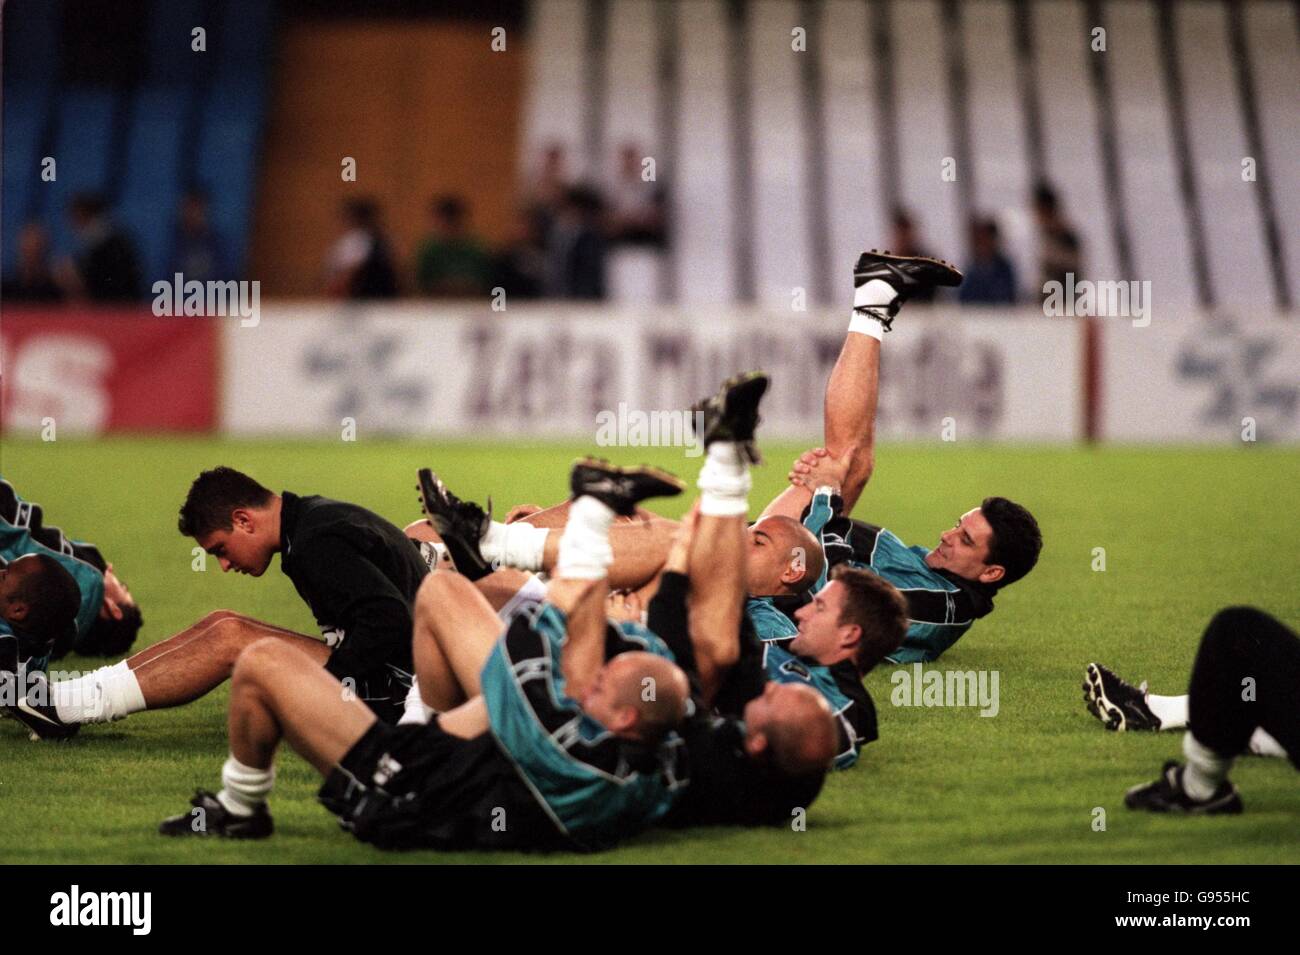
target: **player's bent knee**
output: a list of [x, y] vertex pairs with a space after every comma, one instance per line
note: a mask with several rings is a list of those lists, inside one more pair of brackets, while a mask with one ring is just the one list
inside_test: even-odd
[[201, 619], [200, 624], [210, 626], [227, 623], [229, 621], [240, 618], [241, 615], [233, 611], [226, 609], [218, 609], [207, 614]]
[[1204, 641], [1221, 647], [1234, 646], [1243, 638], [1249, 638], [1258, 633], [1260, 627], [1270, 621], [1268, 615], [1254, 607], [1246, 606], [1233, 606], [1222, 609], [1215, 614], [1206, 630]]
[[236, 659], [231, 681], [238, 682], [258, 681], [271, 671], [285, 662], [286, 657], [297, 652], [282, 641], [272, 637], [262, 637], [249, 644], [240, 651]]
[[448, 595], [463, 587], [473, 587], [467, 580], [458, 574], [448, 571], [440, 570], [432, 572], [425, 577], [417, 591], [416, 600], [416, 608], [418, 613], [422, 608], [429, 609], [446, 599]]

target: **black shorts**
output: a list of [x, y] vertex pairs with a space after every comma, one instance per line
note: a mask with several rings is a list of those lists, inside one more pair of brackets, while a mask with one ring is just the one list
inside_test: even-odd
[[317, 794], [322, 804], [339, 818], [340, 824], [362, 841], [387, 849], [548, 849], [569, 847], [558, 827], [534, 797], [489, 731], [469, 741], [444, 732], [435, 720], [427, 726], [391, 726], [377, 721], [343, 758]]
[[396, 724], [404, 713], [406, 696], [411, 685], [410, 677], [388, 667], [383, 667], [360, 675], [334, 673], [379, 719], [387, 724]]

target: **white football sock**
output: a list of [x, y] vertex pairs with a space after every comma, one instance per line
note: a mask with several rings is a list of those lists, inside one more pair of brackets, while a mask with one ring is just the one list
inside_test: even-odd
[[1159, 720], [1161, 731], [1187, 728], [1189, 717], [1189, 699], [1188, 695], [1176, 696], [1163, 696], [1147, 693], [1145, 699], [1147, 706]]
[[868, 335], [878, 340], [883, 340], [883, 324], [870, 314], [855, 310], [864, 307], [886, 310], [897, 296], [896, 290], [886, 281], [879, 279], [873, 279], [855, 289], [854, 302], [855, 309], [851, 316], [849, 331]]
[[61, 721], [71, 724], [111, 722], [147, 708], [137, 679], [125, 660], [111, 666], [99, 668], [78, 678], [57, 682], [51, 685], [51, 700]]
[[480, 550], [486, 560], [495, 566], [506, 566], [536, 572], [542, 569], [546, 541], [549, 530], [521, 521], [509, 524], [492, 521], [480, 544]]
[[1278, 741], [1261, 727], [1257, 727], [1251, 737], [1249, 744], [1249, 750], [1252, 754], [1260, 756], [1287, 758], [1288, 754]]
[[412, 684], [405, 698], [403, 715], [399, 719], [397, 725], [427, 725], [438, 712], [425, 704], [420, 694], [418, 686], [418, 679], [413, 679]]
[[1186, 763], [1182, 777], [1182, 787], [1189, 797], [1198, 801], [1210, 800], [1226, 776], [1234, 760], [1222, 756], [1200, 743], [1191, 732], [1187, 732], [1183, 739], [1183, 747]]
[[738, 443], [718, 441], [709, 445], [705, 461], [696, 484], [700, 491], [700, 513], [704, 515], [730, 517], [748, 515], [748, 495], [752, 483], [747, 463], [742, 455]]
[[609, 540], [609, 530], [615, 516], [611, 508], [593, 497], [583, 496], [573, 502], [565, 528], [560, 538], [554, 578], [597, 580], [605, 577], [614, 557]]
[[506, 623], [511, 623], [519, 613], [527, 612], [544, 602], [547, 594], [547, 586], [540, 576], [534, 574], [529, 576], [520, 588], [498, 611], [499, 618]]
[[274, 766], [265, 770], [246, 766], [231, 755], [222, 767], [222, 779], [223, 787], [216, 798], [228, 812], [236, 816], [251, 816], [258, 807], [263, 804], [274, 783], [275, 773]]

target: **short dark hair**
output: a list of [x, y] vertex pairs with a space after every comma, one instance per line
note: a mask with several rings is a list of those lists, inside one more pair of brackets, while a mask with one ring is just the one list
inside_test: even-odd
[[48, 642], [54, 653], [66, 653], [76, 638], [76, 621], [81, 609], [81, 592], [75, 578], [58, 560], [47, 554], [34, 554], [39, 572], [24, 577], [17, 594], [28, 606], [27, 615], [20, 623], [11, 624], [16, 633]]
[[878, 663], [901, 646], [907, 632], [909, 619], [906, 601], [900, 591], [885, 579], [867, 570], [840, 564], [832, 573], [831, 579], [839, 582], [846, 588], [839, 624], [857, 624], [861, 629], [860, 641], [853, 659], [859, 674], [866, 674]]
[[232, 512], [239, 508], [254, 508], [266, 506], [273, 497], [272, 492], [248, 475], [227, 466], [221, 466], [201, 472], [191, 485], [179, 513], [178, 528], [182, 535], [195, 538], [220, 530], [228, 530], [233, 527]]
[[1042, 536], [1036, 520], [1026, 508], [1005, 498], [992, 496], [985, 498], [981, 505], [981, 512], [992, 528], [993, 535], [990, 541], [988, 563], [1002, 566], [1006, 574], [995, 584], [999, 588], [1023, 578], [1035, 566], [1042, 548]]
[[122, 616], [120, 620], [109, 617], [101, 617], [97, 616], [85, 635], [78, 639], [74, 648], [77, 653], [88, 656], [112, 657], [126, 652], [133, 644], [143, 623], [142, 613], [136, 604], [121, 605]]

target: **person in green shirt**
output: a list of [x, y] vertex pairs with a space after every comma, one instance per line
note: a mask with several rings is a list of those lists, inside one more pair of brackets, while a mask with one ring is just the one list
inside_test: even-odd
[[420, 244], [416, 257], [416, 284], [423, 295], [444, 298], [469, 297], [487, 293], [490, 268], [490, 256], [482, 243], [468, 227], [469, 211], [465, 202], [458, 197], [448, 195], [435, 198], [430, 207], [433, 229]]

